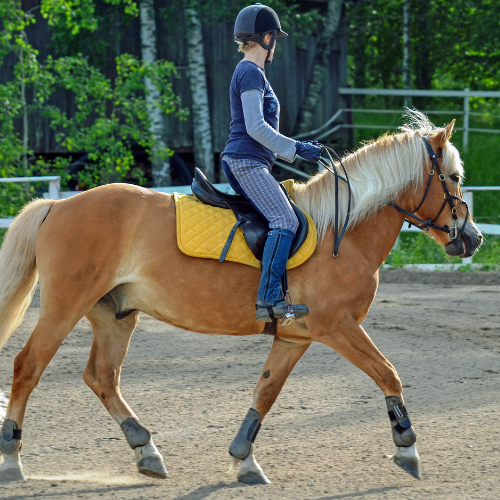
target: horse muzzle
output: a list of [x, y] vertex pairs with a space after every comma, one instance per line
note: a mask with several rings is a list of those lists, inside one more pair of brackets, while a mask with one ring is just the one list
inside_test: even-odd
[[[444, 249], [447, 254], [451, 256], [458, 256], [462, 258], [471, 257], [481, 245], [483, 241], [483, 237], [475, 224], [469, 221], [467, 221], [463, 230], [459, 232], [458, 236], [445, 245]], [[459, 222], [458, 227], [462, 227], [463, 222]]]

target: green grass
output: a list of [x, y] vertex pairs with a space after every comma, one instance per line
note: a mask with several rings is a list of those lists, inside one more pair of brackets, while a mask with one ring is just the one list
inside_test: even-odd
[[[452, 258], [447, 255], [442, 247], [433, 240], [427, 234], [405, 233], [401, 233], [397, 243], [384, 263], [397, 267], [403, 267], [404, 265], [419, 264], [459, 264], [463, 261], [457, 257]], [[484, 243], [474, 256], [472, 262], [485, 265], [485, 269], [495, 268], [500, 262], [500, 236], [490, 236], [486, 235]]]

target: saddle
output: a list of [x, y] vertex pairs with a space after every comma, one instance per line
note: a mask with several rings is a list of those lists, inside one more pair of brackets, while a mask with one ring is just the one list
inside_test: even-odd
[[[246, 241], [251, 251], [256, 258], [261, 262], [269, 228], [267, 220], [260, 214], [256, 210], [248, 200], [241, 195], [234, 195], [223, 192], [214, 187], [202, 172], [196, 167], [195, 174], [191, 187], [193, 195], [201, 202], [208, 205], [225, 209], [230, 208], [234, 213], [236, 220], [220, 256], [219, 261], [223, 262], [229, 249], [237, 228], [241, 227]], [[289, 257], [293, 256], [305, 242], [309, 231], [309, 223], [305, 214], [291, 199], [285, 187], [280, 183], [281, 188], [289, 201], [299, 221], [299, 225], [291, 247]]]

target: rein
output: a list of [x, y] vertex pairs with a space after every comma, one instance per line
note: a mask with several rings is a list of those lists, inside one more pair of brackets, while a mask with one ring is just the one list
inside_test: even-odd
[[[441, 170], [437, 159], [442, 156], [442, 152], [438, 153], [434, 151], [425, 137], [421, 137], [429, 154], [433, 168], [430, 170], [427, 185], [422, 199], [417, 208], [412, 211], [408, 211], [393, 202], [386, 203], [406, 215], [405, 220], [408, 224], [408, 227], [414, 226], [423, 231], [428, 231], [432, 228], [449, 234], [451, 241], [462, 235], [469, 216], [469, 209], [465, 200], [451, 194], [445, 181], [445, 177]], [[432, 219], [430, 216], [427, 221], [414, 214], [421, 208], [425, 201], [433, 178], [436, 170], [444, 190], [444, 201], [437, 215]], [[451, 228], [446, 225], [442, 226], [437, 225], [435, 222], [441, 214], [447, 204], [450, 206], [454, 224]], [[466, 206], [467, 212], [463, 225], [459, 230], [457, 227], [458, 217], [456, 208], [453, 200], [458, 200]], [[408, 219], [410, 217], [421, 224], [415, 224], [415, 222]]]
[[[338, 250], [343, 236], [344, 236], [350, 216], [351, 202], [351, 187], [347, 172], [341, 159], [337, 153], [331, 148], [320, 144], [323, 150], [329, 155], [330, 163], [322, 158], [318, 161], [322, 166], [334, 175], [335, 179], [335, 210], [334, 233], [334, 249], [333, 256], [338, 258]], [[347, 184], [348, 190], [348, 204], [346, 217], [342, 229], [339, 235], [339, 202], [338, 198], [339, 194], [339, 180], [341, 180]], [[332, 157], [331, 152], [339, 162], [342, 167], [345, 177], [339, 174]]]

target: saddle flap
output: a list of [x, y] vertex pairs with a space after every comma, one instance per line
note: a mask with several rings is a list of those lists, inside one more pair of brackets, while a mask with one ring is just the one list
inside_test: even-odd
[[262, 260], [263, 253], [269, 227], [266, 219], [256, 212], [255, 208], [247, 201], [235, 201], [231, 200], [226, 202], [227, 207], [231, 208], [237, 220], [240, 221], [240, 226], [244, 234], [247, 243], [255, 257], [259, 260]]

